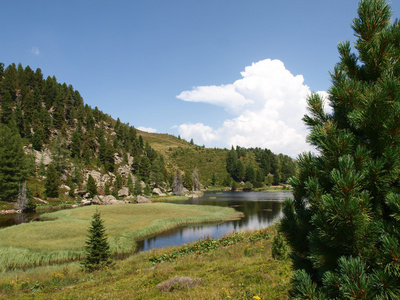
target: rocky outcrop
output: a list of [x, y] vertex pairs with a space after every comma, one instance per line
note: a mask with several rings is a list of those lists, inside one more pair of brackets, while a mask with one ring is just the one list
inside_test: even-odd
[[137, 196], [137, 200], [136, 198], [137, 203], [150, 203], [151, 201], [147, 198], [143, 196]]
[[159, 196], [166, 196], [166, 194], [162, 192], [160, 188], [154, 188], [152, 191], [153, 194]]
[[118, 197], [122, 197], [123, 198], [128, 196], [129, 194], [129, 189], [126, 187], [124, 187], [118, 191]]

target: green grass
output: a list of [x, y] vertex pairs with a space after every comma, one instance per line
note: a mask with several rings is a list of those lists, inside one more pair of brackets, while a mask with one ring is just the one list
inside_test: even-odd
[[[278, 261], [271, 258], [271, 245], [275, 230], [274, 226], [260, 231], [238, 233], [218, 240], [209, 240], [207, 244], [219, 244], [215, 247], [204, 246], [204, 240], [186, 245], [153, 250], [133, 255], [123, 260], [116, 261], [115, 267], [111, 269], [106, 269], [90, 274], [81, 272], [77, 262], [63, 265], [40, 267], [29, 270], [25, 272], [17, 271], [10, 272], [0, 275], [0, 297], [10, 299], [190, 299], [254, 299], [255, 295], [263, 299], [289, 299], [288, 294], [292, 272], [290, 260]], [[158, 289], [157, 285], [176, 276], [181, 276], [198, 279], [199, 284], [191, 288], [176, 284], [171, 292], [162, 292]], [[153, 262], [154, 257], [172, 257], [176, 253], [182, 253], [169, 261], [158, 263]], [[185, 251], [185, 249], [197, 249], [201, 247], [201, 251]]]
[[108, 206], [91, 206], [54, 212], [42, 215], [42, 219], [47, 217], [48, 221], [27, 223], [15, 226], [8, 227], [0, 230], [0, 271], [3, 272], [11, 269], [45, 265], [82, 259], [86, 236], [93, 213], [98, 209], [105, 222], [106, 231], [108, 235], [111, 250], [114, 255], [120, 255], [134, 252], [136, 248], [135, 240], [185, 224], [209, 222], [240, 218], [241, 215], [233, 209], [211, 206], [182, 205], [167, 203], [151, 203], [147, 204], [132, 204]]

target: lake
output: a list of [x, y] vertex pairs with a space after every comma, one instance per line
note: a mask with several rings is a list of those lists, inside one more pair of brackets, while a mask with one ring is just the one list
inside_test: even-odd
[[179, 245], [199, 240], [201, 238], [208, 236], [215, 238], [219, 238], [228, 233], [246, 230], [255, 230], [269, 226], [279, 220], [282, 216], [282, 209], [285, 198], [293, 198], [292, 192], [220, 192], [212, 193], [206, 192], [203, 197], [195, 198], [185, 201], [177, 201], [176, 203], [191, 205], [191, 204], [202, 205], [210, 205], [217, 206], [232, 207], [239, 211], [244, 213], [244, 217], [238, 220], [207, 224], [192, 225], [176, 228], [170, 231], [165, 232], [138, 242], [138, 251], [146, 251], [155, 248], [159, 248], [167, 246]]
[[[184, 244], [195, 241], [208, 236], [215, 238], [219, 238], [226, 234], [246, 230], [256, 230], [262, 228], [267, 227], [277, 221], [282, 217], [282, 209], [285, 198], [292, 198], [292, 192], [206, 192], [203, 197], [190, 199], [185, 201], [177, 201], [178, 204], [194, 205], [208, 205], [228, 207], [232, 207], [239, 211], [244, 213], [244, 217], [239, 220], [205, 224], [191, 225], [181, 227], [150, 237], [138, 242], [138, 251], [146, 251], [151, 249]], [[29, 214], [0, 215], [0, 228], [31, 221], [39, 218], [41, 213], [33, 213]]]

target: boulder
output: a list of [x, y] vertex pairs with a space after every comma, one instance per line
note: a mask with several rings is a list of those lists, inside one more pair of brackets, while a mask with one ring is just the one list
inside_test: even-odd
[[129, 194], [129, 189], [126, 187], [124, 187], [118, 191], [118, 197], [127, 197]]
[[137, 196], [137, 200], [136, 198], [137, 203], [150, 203], [151, 201], [147, 198], [143, 196], [139, 196], [141, 195]]
[[91, 200], [92, 204], [95, 204], [100, 205], [102, 202], [100, 198], [98, 197], [100, 196], [95, 195], [92, 200], [92, 202]]
[[153, 194], [160, 196], [166, 196], [166, 194], [162, 192], [160, 188], [154, 188], [152, 191]]
[[193, 279], [189, 277], [185, 277], [177, 276], [172, 278], [157, 285], [157, 287], [160, 291], [165, 292], [169, 292], [173, 291], [175, 287], [180, 288], [180, 289], [184, 287], [187, 288], [192, 288], [201, 283], [202, 279]]
[[117, 201], [115, 197], [112, 195], [106, 195], [108, 196], [104, 196], [104, 198], [102, 200], [102, 204], [111, 204], [112, 201]]

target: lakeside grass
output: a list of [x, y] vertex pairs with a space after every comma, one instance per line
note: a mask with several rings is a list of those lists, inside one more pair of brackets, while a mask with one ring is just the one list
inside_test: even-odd
[[[280, 261], [272, 259], [271, 248], [273, 237], [276, 232], [275, 226], [266, 229], [250, 232], [242, 232], [225, 237], [214, 242], [219, 243], [218, 247], [207, 247], [201, 241], [177, 247], [171, 247], [153, 250], [132, 255], [124, 260], [116, 261], [115, 268], [102, 270], [90, 274], [82, 272], [77, 262], [61, 265], [33, 268], [25, 272], [15, 271], [0, 274], [0, 297], [11, 299], [259, 299], [288, 299], [288, 291], [293, 270], [289, 260]], [[182, 276], [197, 279], [198, 284], [190, 288], [176, 283], [169, 292], [163, 292], [158, 289], [157, 285], [177, 276]], [[154, 263], [154, 258], [170, 257], [174, 258], [161, 263]], [[185, 251], [185, 249], [200, 249], [195, 251]], [[179, 252], [183, 255], [174, 255]]]
[[20, 268], [28, 268], [38, 266], [63, 263], [71, 261], [83, 259], [85, 240], [92, 216], [97, 209], [103, 218], [111, 249], [114, 257], [132, 253], [136, 250], [136, 240], [182, 225], [237, 219], [243, 216], [231, 208], [208, 206], [183, 205], [168, 203], [150, 203], [148, 204], [130, 204], [107, 206], [90, 206], [54, 212], [43, 214], [41, 218], [48, 221], [32, 222], [9, 227], [0, 230], [0, 272]]

